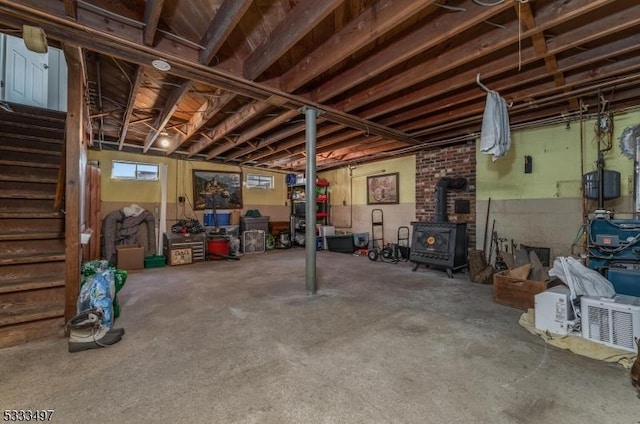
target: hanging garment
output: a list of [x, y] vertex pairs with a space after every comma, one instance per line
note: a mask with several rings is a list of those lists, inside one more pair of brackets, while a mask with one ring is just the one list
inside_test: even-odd
[[494, 163], [499, 158], [505, 155], [511, 145], [511, 141], [508, 112], [506, 102], [496, 91], [489, 91], [487, 95], [482, 124], [481, 137], [481, 153], [492, 154]]

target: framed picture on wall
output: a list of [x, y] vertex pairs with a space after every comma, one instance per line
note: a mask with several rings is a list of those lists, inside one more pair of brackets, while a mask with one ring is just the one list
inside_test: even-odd
[[389, 173], [391, 174], [386, 174], [371, 176], [367, 176], [367, 204], [373, 205], [388, 204], [399, 204], [399, 173]]
[[193, 170], [193, 188], [194, 210], [213, 209], [242, 209], [242, 177], [240, 172], [225, 172], [215, 171]]

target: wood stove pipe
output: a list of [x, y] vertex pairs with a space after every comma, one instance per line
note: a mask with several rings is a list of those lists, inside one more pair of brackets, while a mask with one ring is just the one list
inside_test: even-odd
[[435, 222], [447, 222], [448, 220], [446, 201], [447, 201], [447, 195], [448, 189], [460, 190], [465, 188], [467, 183], [467, 179], [460, 177], [453, 178], [447, 177], [443, 177], [436, 183], [435, 194], [436, 192], [435, 201]]

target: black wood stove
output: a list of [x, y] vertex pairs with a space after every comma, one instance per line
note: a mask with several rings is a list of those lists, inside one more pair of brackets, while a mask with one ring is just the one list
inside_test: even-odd
[[422, 264], [444, 269], [449, 277], [453, 278], [453, 272], [465, 268], [467, 264], [467, 228], [466, 223], [458, 223], [448, 222], [446, 210], [447, 188], [461, 189], [466, 187], [466, 180], [462, 178], [444, 178], [438, 181], [436, 188], [436, 220], [432, 222], [412, 222], [413, 234], [409, 260], [415, 264], [413, 270], [414, 271]]
[[452, 277], [453, 272], [461, 269], [467, 266], [467, 232], [466, 223], [434, 222], [412, 222], [413, 230], [412, 242], [410, 252], [410, 261], [415, 264], [413, 270], [414, 271], [422, 264], [445, 269], [449, 277]]

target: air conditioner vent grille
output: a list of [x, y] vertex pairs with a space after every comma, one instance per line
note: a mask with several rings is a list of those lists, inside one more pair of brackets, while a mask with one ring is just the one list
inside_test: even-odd
[[620, 349], [637, 352], [636, 341], [640, 339], [640, 299], [631, 296], [621, 295], [616, 295], [613, 299], [588, 296], [581, 297], [582, 321], [582, 336], [586, 339]]

